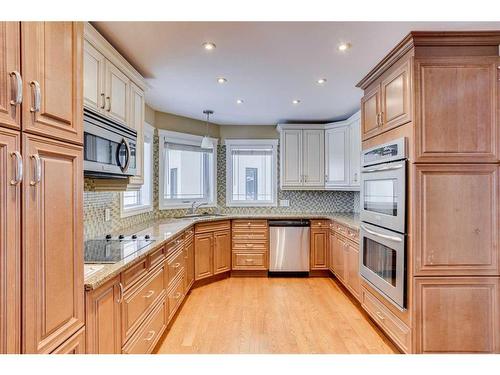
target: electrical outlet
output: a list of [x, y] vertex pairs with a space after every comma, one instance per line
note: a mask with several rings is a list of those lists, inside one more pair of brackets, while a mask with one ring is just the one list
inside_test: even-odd
[[283, 207], [289, 207], [290, 203], [289, 205], [289, 200], [280, 200], [279, 203], [280, 206]]
[[108, 208], [107, 207], [104, 211], [104, 218], [106, 222], [110, 221], [111, 219], [111, 210]]

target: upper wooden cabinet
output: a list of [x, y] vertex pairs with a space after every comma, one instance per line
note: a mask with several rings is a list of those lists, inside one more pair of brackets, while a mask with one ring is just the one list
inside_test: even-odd
[[370, 138], [375, 135], [379, 133], [381, 107], [380, 100], [380, 86], [378, 85], [372, 89], [365, 92], [365, 94], [361, 100], [361, 122], [362, 136], [363, 140]]
[[82, 147], [32, 135], [23, 134], [23, 145], [24, 177], [23, 184], [23, 223], [22, 227], [23, 251], [23, 351], [27, 353], [50, 353], [84, 325], [83, 255], [83, 210]]
[[417, 162], [435, 161], [446, 162], [494, 162], [499, 160], [500, 131], [498, 109], [500, 104], [499, 94], [500, 58], [480, 56], [476, 57], [461, 57], [437, 57], [418, 59], [416, 63], [416, 91], [418, 95], [416, 99], [417, 117], [415, 124], [415, 149]]
[[21, 125], [21, 106], [23, 98], [23, 89], [21, 73], [21, 55], [20, 50], [21, 46], [20, 39], [20, 22], [0, 22], [0, 126], [4, 126], [19, 129]]
[[22, 68], [23, 90], [24, 95], [22, 109], [23, 116], [22, 125], [23, 131], [78, 144], [83, 144], [82, 101], [83, 90], [82, 84], [83, 60], [82, 54], [83, 34], [83, 24], [78, 22], [21, 22]]
[[20, 281], [21, 265], [21, 180], [20, 169], [16, 167], [22, 163], [21, 154], [21, 141], [19, 132], [8, 129], [0, 128], [0, 249], [0, 354], [20, 352], [21, 280]]

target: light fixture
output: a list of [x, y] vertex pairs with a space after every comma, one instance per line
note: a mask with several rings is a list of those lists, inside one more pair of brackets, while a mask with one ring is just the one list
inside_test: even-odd
[[206, 42], [202, 44], [203, 48], [206, 50], [213, 50], [217, 47], [216, 46], [214, 43], [210, 42]]
[[213, 114], [214, 112], [211, 110], [204, 110], [203, 113], [204, 114], [207, 116], [206, 123], [206, 134], [203, 138], [201, 144], [201, 148], [206, 149], [211, 149], [213, 148], [213, 144], [209, 136], [209, 116]]
[[296, 105], [300, 103], [302, 101], [298, 99], [295, 99], [291, 102], [295, 105]]
[[327, 81], [327, 79], [325, 78], [321, 78], [316, 81], [318, 83], [316, 84], [322, 85], [326, 83]]
[[344, 52], [351, 48], [352, 44], [347, 42], [343, 42], [338, 45], [338, 50], [342, 52]]
[[227, 79], [223, 77], [219, 77], [218, 79], [217, 77], [217, 81], [219, 84], [223, 84], [227, 82]]
[[237, 99], [236, 102], [238, 104], [243, 104], [244, 102], [244, 100], [242, 99]]

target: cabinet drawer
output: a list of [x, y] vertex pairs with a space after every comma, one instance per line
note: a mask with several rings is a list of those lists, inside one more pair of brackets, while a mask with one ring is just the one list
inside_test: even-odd
[[147, 354], [151, 352], [163, 333], [167, 325], [166, 315], [167, 305], [166, 299], [163, 299], [153, 310], [144, 323], [138, 330], [134, 336], [124, 345], [122, 350], [124, 354]]
[[125, 288], [131, 286], [142, 277], [147, 274], [148, 270], [148, 258], [145, 258], [139, 262], [128, 269], [122, 272], [121, 277], [122, 283]]
[[267, 241], [255, 242], [251, 242], [240, 240], [233, 240], [232, 248], [233, 252], [267, 252], [268, 250], [268, 246]]
[[268, 225], [266, 220], [233, 220], [232, 225], [233, 229], [245, 230], [246, 229], [267, 229]]
[[167, 261], [168, 283], [168, 287], [170, 288], [177, 276], [181, 273], [184, 268], [184, 252], [180, 249], [170, 256]]
[[149, 267], [152, 268], [156, 265], [160, 263], [165, 260], [166, 254], [166, 250], [165, 246], [162, 246], [162, 247], [153, 251], [149, 256]]
[[233, 230], [232, 233], [232, 237], [233, 241], [251, 241], [253, 240], [264, 241], [268, 239], [268, 233], [267, 229], [265, 230], [254, 230], [250, 231], [246, 230]]
[[311, 227], [314, 228], [328, 228], [329, 226], [329, 221], [327, 220], [311, 220], [310, 223]]
[[126, 342], [127, 340], [141, 323], [143, 318], [147, 313], [149, 308], [165, 294], [166, 287], [165, 282], [165, 267], [163, 264], [162, 266], [153, 271], [151, 275], [147, 277], [145, 281], [125, 292], [122, 305], [122, 332], [123, 342]]
[[375, 321], [382, 327], [385, 332], [404, 352], [408, 352], [410, 345], [410, 329], [374, 296], [366, 289], [362, 287], [361, 291], [362, 295], [362, 306]]
[[233, 269], [237, 270], [256, 269], [267, 269], [266, 258], [266, 253], [233, 253]]
[[179, 235], [172, 240], [168, 242], [166, 246], [167, 250], [167, 256], [178, 249], [182, 247], [183, 243], [183, 236], [181, 235]]
[[203, 223], [199, 223], [195, 225], [195, 233], [201, 233], [212, 232], [216, 231], [227, 230], [231, 228], [231, 224], [229, 220], [223, 220], [225, 221], [220, 221]]
[[184, 276], [182, 271], [182, 276], [176, 279], [173, 287], [169, 290], [168, 295], [168, 322], [173, 317], [179, 306], [182, 302], [184, 297]]

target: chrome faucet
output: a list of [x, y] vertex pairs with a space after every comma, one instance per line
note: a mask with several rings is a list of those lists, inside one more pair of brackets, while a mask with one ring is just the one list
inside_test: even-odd
[[194, 214], [196, 210], [200, 207], [209, 204], [206, 202], [199, 202], [194, 201], [191, 206], [189, 213], [190, 214]]

